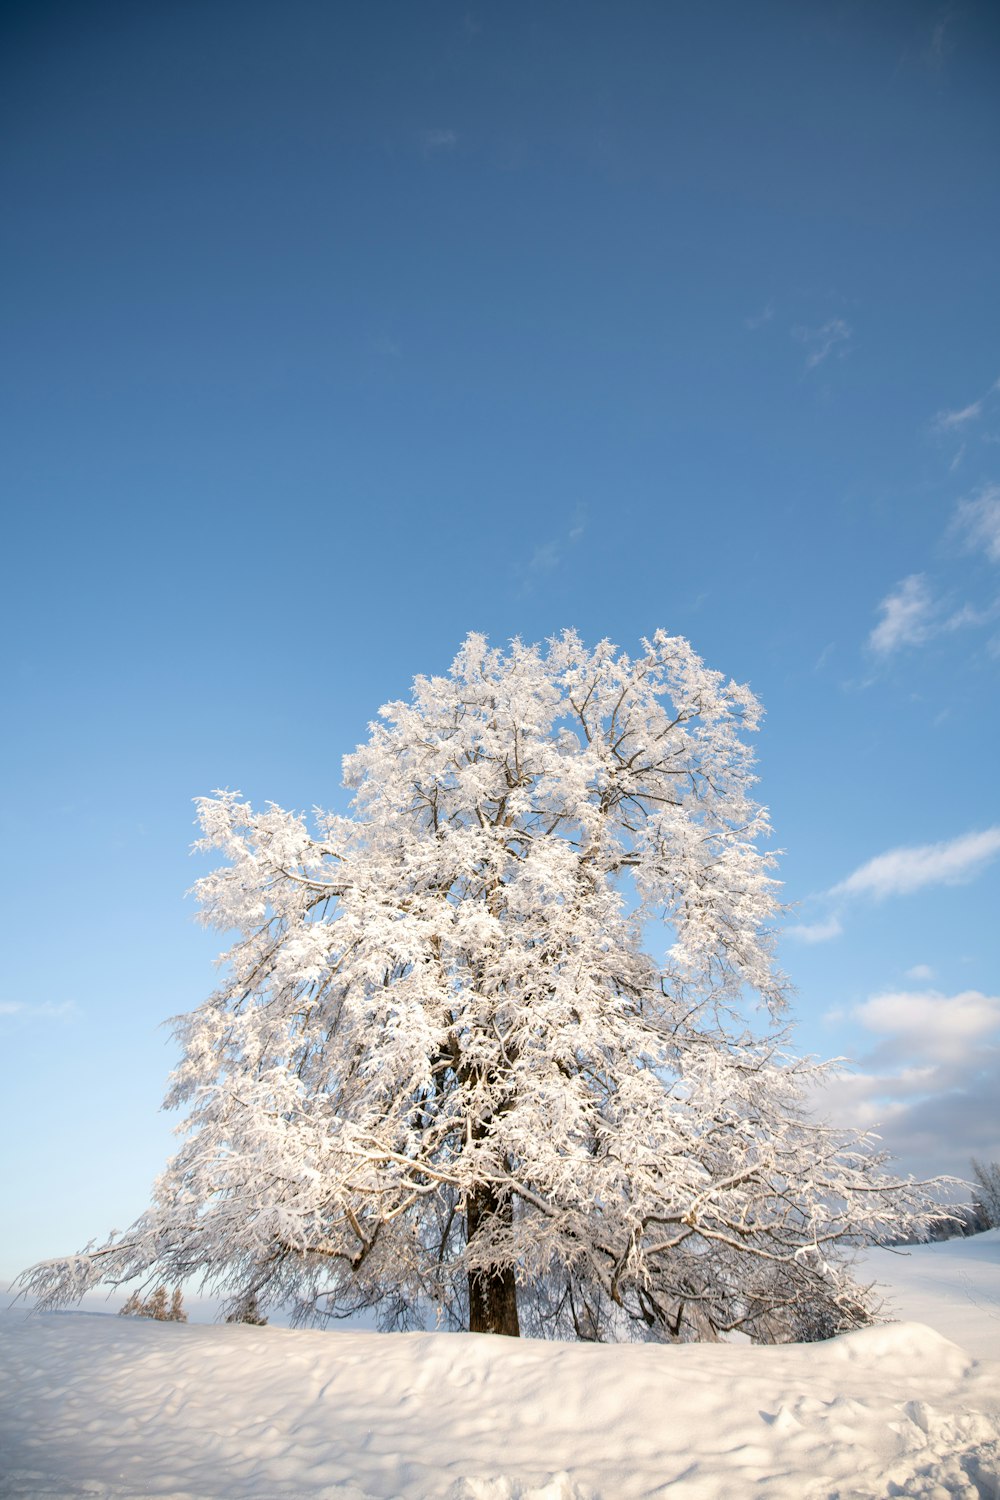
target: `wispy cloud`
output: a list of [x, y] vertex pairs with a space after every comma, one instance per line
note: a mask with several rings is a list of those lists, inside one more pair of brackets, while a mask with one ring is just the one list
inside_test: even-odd
[[586, 507], [578, 506], [567, 529], [562, 535], [539, 542], [519, 569], [522, 592], [529, 592], [540, 579], [552, 573], [562, 565], [570, 549], [577, 545], [586, 532], [587, 524]]
[[938, 411], [930, 423], [930, 430], [943, 442], [956, 444], [948, 466], [950, 472], [956, 472], [975, 442], [990, 444], [997, 441], [997, 416], [1000, 409], [1000, 377], [982, 395], [963, 405]]
[[963, 407], [951, 410], [947, 409], [938, 412], [933, 420], [933, 430], [943, 433], [953, 432], [975, 422], [982, 416], [990, 395], [1000, 390], [1000, 378], [990, 386], [986, 393]]
[[[868, 636], [868, 648], [883, 661], [904, 648], [922, 645], [930, 640], [968, 627], [979, 628], [988, 625], [1000, 615], [1000, 596], [978, 604], [967, 602], [957, 605], [955, 599], [936, 591], [924, 573], [914, 573], [898, 582], [876, 606], [880, 617]], [[982, 551], [991, 561], [1000, 563], [1000, 485], [991, 483], [958, 502], [949, 529], [952, 539], [957, 538], [969, 550]]]
[[929, 981], [934, 977], [933, 970], [929, 965], [921, 963], [913, 966], [906, 971], [906, 978], [916, 981]]
[[537, 546], [532, 553], [527, 564], [527, 571], [531, 574], [545, 574], [554, 570], [560, 563], [562, 556], [562, 547], [557, 541], [548, 541]]
[[786, 936], [798, 941], [810, 944], [816, 944], [829, 941], [841, 935], [843, 931], [842, 923], [835, 914], [828, 918], [817, 922], [794, 925], [786, 929]]
[[402, 348], [398, 341], [385, 334], [380, 334], [372, 338], [371, 343], [372, 352], [385, 359], [398, 360], [402, 359]]
[[74, 1001], [54, 1002], [0, 1001], [0, 1016], [16, 1016], [26, 1019], [64, 1018], [76, 1013], [77, 1007]]
[[945, 67], [947, 60], [956, 49], [955, 40], [950, 30], [956, 15], [955, 7], [949, 6], [941, 12], [933, 22], [928, 24], [926, 19], [919, 21], [912, 42], [903, 49], [898, 66], [918, 69], [932, 73], [940, 73]]
[[940, 627], [942, 631], [952, 631], [967, 627], [980, 627], [990, 623], [1000, 614], [1000, 601], [996, 601], [982, 608], [967, 604], [954, 611], [943, 620]]
[[836, 318], [815, 329], [800, 325], [793, 328], [793, 336], [807, 347], [805, 369], [809, 371], [819, 366], [834, 352], [842, 359], [848, 353], [854, 330], [842, 319]]
[[993, 562], [1000, 562], [1000, 485], [990, 484], [980, 489], [974, 497], [960, 501], [955, 514], [954, 527], [971, 548], [982, 549]]
[[830, 896], [872, 895], [877, 899], [906, 894], [934, 885], [957, 885], [973, 879], [1000, 853], [1000, 826], [993, 826], [982, 831], [965, 834], [951, 840], [932, 844], [897, 848], [878, 855], [861, 866], [831, 890]]
[[457, 132], [451, 129], [432, 128], [423, 130], [420, 137], [421, 147], [424, 153], [445, 152], [454, 150], [458, 143], [459, 137]]
[[954, 44], [947, 36], [948, 28], [953, 19], [953, 13], [949, 8], [936, 22], [933, 27], [925, 55], [928, 62], [935, 67], [940, 67], [947, 55], [954, 50]]
[[[933, 844], [898, 847], [873, 857], [826, 891], [810, 898], [810, 904], [826, 909], [827, 915], [785, 928], [785, 937], [796, 942], [814, 945], [831, 941], [843, 935], [845, 915], [852, 901], [866, 898], [881, 901], [891, 897], [904, 896], [934, 886], [955, 886], [970, 882], [980, 875], [1000, 853], [1000, 824]], [[907, 971], [907, 978], [917, 981], [930, 980], [934, 974], [926, 964], [919, 964]]]
[[776, 309], [773, 301], [770, 301], [756, 314], [744, 318], [744, 326], [749, 331], [756, 331], [771, 321], [774, 317]]
[[[947, 600], [936, 596], [924, 574], [914, 574], [902, 580], [877, 606], [881, 617], [869, 635], [868, 646], [879, 657], [885, 659], [904, 648], [921, 645], [935, 637], [969, 627], [983, 627], [1000, 615], [1000, 599], [981, 607], [968, 603], [949, 609]], [[965, 526], [974, 525], [982, 529], [984, 544], [992, 546], [991, 525], [997, 528], [996, 546], [1000, 558], [1000, 499], [997, 500], [996, 517], [987, 512], [977, 513]]]
[[880, 602], [878, 608], [882, 617], [869, 635], [869, 647], [879, 655], [886, 656], [905, 646], [919, 644], [931, 635], [935, 604], [924, 574], [914, 574], [906, 578]]
[[954, 410], [945, 410], [938, 413], [934, 420], [934, 428], [939, 431], [948, 431], [953, 430], [979, 418], [983, 412], [984, 399], [980, 398], [962, 409]]

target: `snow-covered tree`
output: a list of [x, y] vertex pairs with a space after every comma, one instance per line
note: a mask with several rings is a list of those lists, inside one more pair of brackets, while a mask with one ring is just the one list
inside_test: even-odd
[[972, 1164], [974, 1179], [974, 1206], [985, 1220], [989, 1227], [1000, 1227], [1000, 1163], [994, 1162], [985, 1163], [973, 1157]]
[[148, 1273], [179, 1280], [199, 1272], [237, 1308], [294, 1299], [301, 1319], [376, 1306], [386, 1328], [438, 1323], [481, 1331], [694, 1339], [741, 1327], [757, 1338], [815, 1337], [866, 1321], [869, 1304], [844, 1267], [853, 1243], [921, 1220], [922, 1190], [891, 1179], [869, 1140], [816, 1123], [802, 1101], [820, 1068], [786, 1053], [783, 980], [772, 962], [771, 934], [779, 909], [766, 812], [752, 800], [751, 754], [744, 738], [761, 713], [752, 692], [707, 669], [686, 641], [658, 632], [633, 660], [605, 641], [591, 651], [570, 631], [541, 648], [514, 641], [505, 652], [470, 634], [447, 676], [416, 679], [410, 701], [387, 704], [367, 743], [344, 759], [353, 813], [305, 818], [272, 805], [258, 813], [230, 791], [201, 801], [202, 849], [222, 851], [226, 864], [197, 883], [205, 922], [234, 934], [221, 989], [176, 1024], [184, 1055], [166, 1102], [189, 1107], [180, 1149], [156, 1185], [153, 1205], [126, 1233], [80, 1255], [35, 1266], [24, 1279], [44, 1303], [70, 1300], [95, 1282]]

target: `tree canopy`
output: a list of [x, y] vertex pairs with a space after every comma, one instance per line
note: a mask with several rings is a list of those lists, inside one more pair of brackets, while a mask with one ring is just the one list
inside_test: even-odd
[[233, 937], [219, 990], [175, 1025], [183, 1051], [166, 1103], [188, 1108], [181, 1147], [156, 1185], [152, 1207], [122, 1236], [26, 1272], [25, 1284], [46, 1302], [68, 1301], [99, 1280], [200, 1275], [236, 1309], [292, 1300], [302, 1320], [376, 1307], [383, 1327], [446, 1326], [591, 1338], [703, 1338], [741, 1327], [759, 1340], [821, 1336], [866, 1321], [871, 1306], [845, 1264], [858, 1241], [922, 1222], [923, 1190], [889, 1176], [871, 1140], [816, 1121], [804, 1098], [823, 1068], [790, 1052], [771, 940], [780, 912], [767, 814], [754, 800], [749, 734], [761, 714], [752, 692], [707, 669], [686, 641], [659, 632], [632, 658], [605, 641], [590, 650], [570, 631], [540, 647], [515, 641], [503, 651], [470, 634], [446, 676], [416, 678], [410, 700], [386, 704], [367, 742], [343, 760], [351, 815], [256, 811], [228, 790], [200, 801], [201, 849], [221, 852], [226, 863], [196, 884], [204, 921]]

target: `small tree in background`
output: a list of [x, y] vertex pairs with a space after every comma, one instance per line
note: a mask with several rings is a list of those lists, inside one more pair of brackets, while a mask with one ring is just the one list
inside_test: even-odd
[[133, 1291], [119, 1310], [119, 1316], [147, 1316], [145, 1309], [145, 1305], [140, 1297], [138, 1291]]
[[992, 1162], [987, 1164], [973, 1158], [971, 1163], [975, 1180], [973, 1207], [982, 1214], [990, 1228], [1000, 1227], [1000, 1163]]
[[[749, 732], [761, 713], [750, 691], [707, 669], [686, 641], [658, 632], [634, 660], [604, 641], [591, 651], [570, 631], [541, 648], [514, 641], [505, 653], [470, 635], [446, 677], [417, 678], [410, 701], [387, 704], [367, 743], [344, 760], [353, 816], [317, 815], [315, 827], [273, 805], [259, 813], [229, 791], [201, 801], [202, 849], [219, 850], [227, 863], [197, 884], [206, 923], [236, 934], [223, 987], [176, 1026], [184, 1052], [167, 1103], [189, 1105], [186, 1140], [156, 1186], [154, 1205], [128, 1232], [93, 1251], [33, 1267], [22, 1279], [46, 1306], [71, 1300], [92, 1284], [150, 1270], [181, 1279], [196, 1272], [231, 1296], [231, 1311], [293, 1299], [300, 1320], [376, 1307], [384, 1328], [432, 1325], [596, 1338], [708, 1339], [738, 1327], [763, 1340], [824, 1335], [865, 1322], [872, 1304], [847, 1273], [851, 1246], [901, 1226], [922, 1226], [927, 1207], [921, 1188], [892, 1179], [867, 1136], [836, 1131], [810, 1118], [802, 1100], [822, 1068], [791, 1055], [783, 1020], [785, 982], [772, 963], [772, 928], [779, 913], [765, 811], [753, 801]], [[658, 957], [645, 948], [659, 926]]]
[[157, 1287], [144, 1308], [144, 1315], [159, 1321], [168, 1321], [167, 1295], [165, 1287], [161, 1286]]
[[187, 1322], [187, 1316], [183, 1309], [181, 1287], [175, 1287], [168, 1308], [166, 1287], [160, 1284], [146, 1301], [142, 1299], [138, 1291], [133, 1291], [119, 1312], [119, 1316], [133, 1316], [162, 1321]]
[[228, 1313], [226, 1319], [227, 1323], [242, 1323], [254, 1326], [266, 1326], [268, 1322], [267, 1317], [262, 1315], [255, 1295], [251, 1294], [245, 1301]]

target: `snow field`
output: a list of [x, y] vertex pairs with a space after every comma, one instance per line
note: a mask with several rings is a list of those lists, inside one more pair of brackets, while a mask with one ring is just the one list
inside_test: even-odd
[[33, 1316], [14, 1310], [1, 1319], [0, 1495], [5, 1497], [188, 1500], [550, 1500], [629, 1500], [666, 1494], [697, 1500], [759, 1496], [774, 1500], [866, 1500], [870, 1497], [1000, 1497], [1000, 1363], [980, 1362], [924, 1325], [898, 1324], [861, 1331], [824, 1344], [778, 1346], [592, 1346], [508, 1340], [471, 1335], [296, 1331], [272, 1327], [176, 1325], [77, 1313]]
[[993, 1230], [972, 1237], [910, 1247], [906, 1251], [874, 1250], [865, 1254], [857, 1274], [861, 1280], [875, 1279], [884, 1297], [883, 1316], [928, 1324], [978, 1358], [1000, 1360], [1000, 1230]]
[[0, 1316], [0, 1498], [15, 1500], [491, 1500], [618, 1500], [667, 1495], [683, 1500], [863, 1500], [894, 1496], [925, 1500], [1000, 1500], [1000, 1230], [965, 1240], [867, 1254], [860, 1271], [878, 1280], [892, 1312], [915, 1321], [873, 1328], [817, 1345], [593, 1346], [432, 1334], [388, 1336], [355, 1329], [315, 1332], [233, 1325], [192, 1326], [81, 1313], [30, 1316], [19, 1306]]

